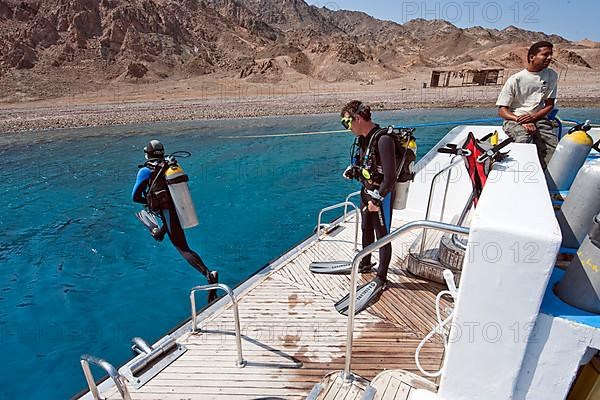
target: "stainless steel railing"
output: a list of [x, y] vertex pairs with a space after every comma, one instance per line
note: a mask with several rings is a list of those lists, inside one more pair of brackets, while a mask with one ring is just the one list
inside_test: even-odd
[[[345, 202], [347, 203], [351, 203], [350, 200], [352, 197], [359, 196], [361, 193], [361, 191], [357, 191], [352, 193], [351, 193], [346, 197]], [[344, 208], [344, 216], [343, 221], [346, 222], [347, 220], [348, 209], [347, 204]], [[360, 213], [359, 213], [356, 215], [357, 219], [358, 219], [360, 215]]]
[[126, 385], [125, 379], [117, 370], [113, 365], [102, 359], [89, 355], [85, 354], [81, 356], [80, 362], [90, 391], [90, 392], [95, 400], [101, 400], [101, 398], [94, 378], [90, 368], [90, 364], [95, 365], [105, 370], [113, 381], [123, 400], [132, 400]]
[[[321, 209], [318, 215], [317, 228], [317, 258], [320, 259], [320, 247], [319, 245], [322, 225], [321, 223], [322, 219], [322, 215], [326, 212], [340, 208], [345, 206], [345, 214], [348, 206], [352, 207], [356, 210], [355, 226], [355, 230], [354, 251], [356, 252], [358, 249], [358, 242], [359, 220], [359, 215], [360, 213], [358, 207], [353, 203], [349, 201], [344, 202], [340, 203]], [[345, 221], [345, 215], [344, 219]]]
[[[463, 224], [466, 219], [468, 213], [473, 206], [473, 202], [475, 197], [475, 192], [473, 189], [468, 200], [463, 209], [456, 224], [460, 226]], [[467, 243], [462, 241], [458, 238], [456, 234], [452, 234], [452, 243], [461, 250], [466, 251], [467, 247]]]
[[132, 344], [131, 349], [137, 353], [140, 354], [148, 354], [152, 352], [152, 348], [145, 340], [140, 337], [134, 337], [132, 340]]
[[241, 339], [241, 333], [239, 313], [237, 300], [231, 288], [224, 284], [218, 283], [214, 284], [204, 285], [193, 287], [190, 292], [190, 297], [192, 317], [191, 321], [192, 323], [192, 332], [198, 331], [196, 318], [197, 316], [195, 300], [195, 293], [199, 291], [207, 291], [216, 289], [220, 289], [226, 292], [231, 299], [233, 307], [235, 324], [237, 352], [238, 358], [236, 362], [236, 367], [242, 368], [246, 365], [246, 361], [243, 359]]
[[[451, 178], [452, 169], [457, 166], [463, 163], [463, 158], [459, 155], [454, 157], [453, 156], [451, 163], [442, 169], [433, 177], [431, 185], [430, 190], [427, 207], [426, 209], [425, 220], [429, 220], [430, 218], [432, 204], [434, 192], [437, 182], [438, 178], [446, 172], [448, 173], [444, 195], [442, 203], [442, 207], [440, 217], [440, 221], [443, 221], [449, 186]], [[427, 229], [423, 230], [419, 252], [419, 256], [422, 257], [425, 247], [426, 240], [427, 234]]]
[[354, 317], [356, 306], [356, 284], [358, 277], [358, 267], [363, 258], [384, 246], [390, 243], [399, 236], [412, 230], [424, 228], [462, 235], [469, 235], [469, 228], [448, 224], [444, 222], [426, 221], [414, 221], [406, 224], [375, 242], [360, 251], [354, 258], [352, 262], [351, 280], [350, 287], [350, 298], [347, 331], [346, 356], [344, 373], [344, 379], [348, 381], [352, 381], [351, 368], [351, 364], [354, 324]]

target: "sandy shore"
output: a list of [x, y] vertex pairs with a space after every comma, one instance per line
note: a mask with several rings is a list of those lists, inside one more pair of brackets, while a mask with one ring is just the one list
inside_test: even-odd
[[[360, 82], [328, 83], [311, 81], [271, 84], [247, 84], [229, 80], [215, 81], [183, 81], [144, 85], [113, 85], [100, 92], [85, 93], [38, 101], [3, 103], [0, 110], [0, 133], [10, 133], [35, 130], [172, 121], [327, 113], [332, 112], [337, 113], [346, 102], [353, 99], [359, 99], [371, 105], [374, 110], [386, 110], [424, 108], [445, 108], [494, 107], [501, 86], [479, 86], [448, 88], [414, 88], [415, 84], [407, 85], [406, 80], [381, 82], [371, 86]], [[565, 82], [559, 85], [559, 106], [564, 107], [600, 107], [600, 79], [592, 79], [585, 82]]]

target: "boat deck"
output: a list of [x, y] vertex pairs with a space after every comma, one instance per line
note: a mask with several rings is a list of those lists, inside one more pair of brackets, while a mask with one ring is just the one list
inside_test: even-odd
[[[243, 368], [236, 368], [234, 317], [231, 304], [222, 307], [201, 321], [199, 332], [184, 334], [177, 340], [189, 350], [140, 389], [129, 388], [132, 399], [305, 399], [314, 385], [330, 372], [344, 369], [347, 318], [335, 312], [334, 303], [348, 293], [350, 279], [344, 275], [315, 275], [307, 269], [313, 260], [351, 260], [353, 256], [354, 224], [352, 216], [318, 243], [313, 241], [237, 294], [242, 332], [243, 355], [247, 365]], [[402, 269], [407, 253], [418, 233], [410, 233], [393, 243], [394, 254], [389, 273], [389, 287], [377, 302], [355, 318], [352, 371], [370, 380], [383, 370], [400, 369], [419, 374], [414, 359], [414, 352], [419, 342], [431, 329], [435, 321], [435, 296], [444, 287], [407, 275]], [[426, 345], [421, 354], [421, 364], [428, 370], [439, 370], [443, 352], [441, 341], [437, 340]], [[111, 399], [120, 399], [115, 389], [104, 395]], [[363, 283], [375, 276], [371, 273], [361, 276]], [[393, 228], [401, 226], [405, 222], [395, 218]]]

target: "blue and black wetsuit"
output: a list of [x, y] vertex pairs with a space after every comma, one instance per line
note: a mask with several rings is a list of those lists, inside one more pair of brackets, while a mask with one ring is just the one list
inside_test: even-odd
[[[359, 137], [358, 142], [360, 149], [360, 159], [359, 164], [365, 164], [365, 157], [370, 143], [372, 148], [369, 155], [371, 179], [367, 179], [361, 175], [360, 180], [363, 186], [361, 193], [362, 232], [362, 243], [364, 248], [375, 241], [375, 236], [379, 239], [390, 233], [391, 229], [392, 212], [395, 194], [396, 176], [396, 152], [395, 141], [391, 136], [381, 133], [381, 128], [377, 126], [365, 137]], [[377, 269], [377, 275], [383, 282], [387, 281], [387, 274], [392, 255], [392, 245], [388, 244], [379, 250], [379, 265]], [[368, 201], [380, 207], [380, 212], [372, 212], [368, 210]], [[362, 264], [371, 264], [370, 254], [363, 259]], [[380, 197], [375, 197], [368, 192], [377, 190]]]
[[209, 283], [214, 283], [209, 270], [198, 254], [189, 248], [184, 231], [178, 218], [174, 204], [170, 197], [162, 169], [164, 163], [149, 161], [139, 170], [132, 194], [132, 201], [146, 205], [151, 211], [160, 216], [163, 224], [159, 235], [168, 234], [171, 241], [175, 247], [190, 265], [207, 277]]

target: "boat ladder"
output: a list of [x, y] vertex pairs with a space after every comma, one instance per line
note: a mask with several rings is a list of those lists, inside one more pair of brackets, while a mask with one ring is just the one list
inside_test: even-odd
[[[136, 357], [118, 370], [110, 363], [100, 358], [85, 354], [81, 356], [81, 365], [93, 400], [101, 400], [100, 392], [92, 373], [90, 365], [94, 365], [101, 368], [107, 373], [123, 400], [131, 400], [128, 385], [135, 389], [139, 389], [187, 351], [186, 347], [178, 343], [176, 338], [168, 334], [152, 346], [140, 337], [133, 338], [131, 349], [139, 354]], [[232, 289], [225, 284], [217, 283], [192, 287], [190, 291], [191, 319], [191, 333], [195, 334], [203, 331], [197, 327], [197, 314], [195, 298], [195, 294], [200, 291], [207, 291], [219, 289], [225, 291], [231, 299], [234, 314], [236, 335], [237, 353], [236, 367], [241, 368], [246, 365], [242, 352], [240, 323], [238, 306], [238, 302]]]

